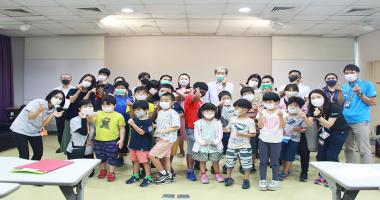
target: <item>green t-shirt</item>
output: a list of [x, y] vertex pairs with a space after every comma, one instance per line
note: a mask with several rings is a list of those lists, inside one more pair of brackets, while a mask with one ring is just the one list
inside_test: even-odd
[[95, 140], [102, 141], [109, 141], [116, 140], [120, 135], [119, 127], [122, 127], [126, 125], [126, 123], [123, 116], [119, 113], [114, 111], [109, 113], [102, 111], [98, 111], [96, 116], [94, 119], [94, 121], [96, 128]]

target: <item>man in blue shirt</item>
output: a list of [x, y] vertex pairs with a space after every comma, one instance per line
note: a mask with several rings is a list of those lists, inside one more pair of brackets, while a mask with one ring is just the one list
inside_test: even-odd
[[343, 114], [350, 128], [349, 135], [346, 141], [345, 146], [345, 153], [346, 159], [348, 163], [355, 163], [355, 141], [358, 146], [360, 155], [360, 163], [372, 163], [372, 154], [370, 146], [370, 142], [371, 132], [369, 124], [371, 115], [371, 106], [375, 105], [374, 99], [377, 95], [376, 91], [373, 84], [367, 81], [359, 79], [360, 70], [359, 67], [353, 64], [350, 64], [345, 67], [343, 71], [345, 75], [347, 82], [342, 88], [344, 97], [344, 107]]

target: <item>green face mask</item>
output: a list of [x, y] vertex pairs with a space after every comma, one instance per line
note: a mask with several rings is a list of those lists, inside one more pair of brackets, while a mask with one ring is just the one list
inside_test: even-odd
[[115, 89], [115, 95], [122, 96], [124, 96], [126, 93], [126, 89]]
[[262, 89], [272, 89], [273, 85], [272, 83], [262, 83], [261, 86]]
[[224, 75], [216, 75], [216, 79], [219, 83], [220, 82], [224, 81], [225, 77]]
[[159, 82], [162, 84], [170, 84], [170, 81], [164, 79]]

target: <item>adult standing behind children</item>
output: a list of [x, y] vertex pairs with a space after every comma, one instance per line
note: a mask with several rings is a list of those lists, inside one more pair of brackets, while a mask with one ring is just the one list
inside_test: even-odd
[[219, 100], [218, 96], [221, 91], [227, 91], [233, 94], [233, 85], [230, 81], [229, 83], [227, 77], [228, 73], [228, 69], [225, 67], [216, 67], [214, 71], [214, 72], [216, 79], [215, 81], [212, 81], [207, 84], [209, 89], [208, 90], [203, 100], [205, 103], [208, 102], [215, 104], [213, 105], [218, 105], [219, 101]]
[[373, 84], [367, 81], [362, 80], [359, 78], [360, 74], [360, 68], [353, 64], [348, 64], [343, 70], [347, 83], [343, 85], [344, 103], [344, 107], [343, 114], [350, 128], [349, 134], [345, 144], [345, 155], [348, 163], [355, 163], [355, 141], [357, 144], [359, 149], [360, 157], [360, 163], [367, 164], [372, 162], [372, 155], [370, 142], [371, 132], [369, 124], [371, 116], [371, 106], [376, 105], [374, 100], [377, 95], [375, 88]]

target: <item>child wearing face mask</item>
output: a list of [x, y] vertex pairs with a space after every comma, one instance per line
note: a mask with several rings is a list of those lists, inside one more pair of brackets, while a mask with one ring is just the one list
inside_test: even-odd
[[[148, 93], [145, 87], [143, 86], [139, 86], [134, 89], [134, 100], [137, 101], [142, 100], [147, 101], [148, 95]], [[149, 118], [152, 118], [153, 112], [154, 114], [155, 106], [153, 103], [148, 102], [149, 107], [148, 112], [148, 113]], [[133, 118], [134, 116], [134, 114], [132, 104], [127, 104], [126, 113], [129, 114], [130, 118]]]
[[199, 120], [194, 123], [195, 126], [194, 131], [195, 142], [193, 148], [193, 159], [200, 162], [200, 169], [201, 173], [200, 180], [202, 184], [206, 184], [210, 182], [206, 173], [206, 161], [212, 161], [212, 165], [215, 173], [215, 180], [218, 182], [224, 182], [224, 179], [220, 172], [219, 162], [223, 157], [223, 146], [222, 142], [223, 134], [223, 130], [221, 122], [215, 118], [217, 110], [216, 106], [211, 103], [206, 103], [198, 110], [198, 114]]
[[[287, 84], [284, 89], [284, 94], [285, 94], [280, 100], [280, 104], [279, 102], [278, 108], [286, 112], [287, 111], [287, 107], [289, 98], [293, 97], [297, 97], [299, 93], [299, 89], [297, 84]], [[306, 113], [307, 113], [308, 109], [306, 104], [305, 104], [300, 108]]]
[[[158, 171], [158, 175], [154, 182], [158, 184], [174, 182], [174, 178], [171, 172], [171, 161], [170, 163], [171, 149], [173, 144], [177, 139], [177, 132], [180, 126], [180, 120], [179, 116], [177, 112], [171, 108], [175, 99], [174, 95], [171, 93], [166, 93], [161, 95], [159, 104], [160, 108], [157, 117], [156, 122], [157, 126], [154, 134], [159, 137], [149, 154], [149, 158]], [[164, 167], [160, 160], [160, 159], [164, 159]]]
[[250, 171], [252, 168], [252, 148], [250, 142], [250, 138], [255, 137], [256, 133], [255, 122], [250, 118], [249, 118], [247, 113], [252, 107], [252, 103], [245, 99], [239, 99], [233, 103], [235, 115], [230, 119], [229, 123], [225, 129], [226, 132], [230, 132], [230, 136], [228, 144], [228, 148], [226, 152], [226, 157], [227, 177], [225, 180], [225, 186], [230, 186], [235, 182], [231, 177], [232, 171], [236, 163], [238, 157], [239, 157], [244, 173], [244, 177], [242, 187], [242, 189], [248, 189], [250, 186], [249, 175], [250, 177]]
[[[95, 136], [94, 147], [95, 153], [97, 158], [101, 160], [100, 169], [98, 176], [99, 179], [103, 179], [106, 177], [109, 182], [113, 182], [116, 178], [115, 172], [115, 168], [118, 164], [118, 160], [119, 150], [123, 148], [124, 144], [125, 131], [125, 127], [126, 123], [123, 117], [120, 113], [114, 111], [116, 101], [114, 97], [109, 95], [107, 95], [102, 98], [101, 104], [102, 106], [102, 111], [98, 111], [93, 118], [96, 128], [96, 132]], [[108, 166], [109, 172], [107, 172], [107, 164]]]
[[[91, 117], [94, 113], [94, 108], [91, 101], [87, 100], [83, 100], [79, 102], [78, 116], [70, 120], [71, 139], [69, 143], [66, 151], [68, 159], [78, 159], [83, 158], [92, 159], [94, 158], [93, 149], [93, 143], [95, 127], [91, 121]], [[94, 169], [90, 176], [91, 178], [94, 174]]]
[[[251, 102], [252, 106], [252, 108], [247, 112], [248, 117], [255, 121], [256, 128], [257, 132], [255, 137], [251, 137], [250, 140], [252, 151], [252, 164], [253, 162], [252, 168], [250, 171], [250, 173], [255, 173], [256, 171], [255, 165], [254, 165], [256, 158], [257, 153], [258, 155], [258, 137], [259, 133], [258, 132], [259, 128], [257, 122], [256, 115], [257, 117], [258, 110], [260, 106], [260, 102], [259, 104], [255, 99], [255, 93], [254, 88], [250, 87], [244, 87], [240, 90], [241, 98], [242, 98], [247, 100]], [[244, 174], [244, 172], [241, 166], [240, 167], [240, 173]]]
[[138, 182], [142, 177], [140, 177], [139, 170], [141, 164], [143, 165], [145, 173], [145, 177], [139, 187], [145, 187], [153, 182], [151, 175], [151, 170], [149, 162], [148, 155], [152, 145], [153, 123], [151, 119], [150, 120], [148, 114], [149, 106], [147, 101], [140, 100], [133, 103], [133, 110], [135, 114], [135, 118], [128, 119], [128, 123], [131, 127], [131, 132], [128, 144], [129, 151], [130, 155], [130, 159], [133, 164], [133, 174], [131, 178], [126, 181], [126, 184], [130, 184]]
[[[280, 166], [279, 162], [282, 145], [283, 135], [283, 130], [285, 126], [284, 112], [277, 108], [280, 98], [277, 93], [271, 92], [266, 92], [263, 97], [263, 102], [264, 110], [259, 110], [259, 114], [257, 115], [258, 123], [259, 127], [261, 128], [259, 138], [260, 165], [260, 173], [259, 190], [265, 191], [267, 190], [271, 190], [273, 191], [279, 189], [279, 170]], [[272, 170], [272, 180], [268, 186], [266, 178], [267, 172], [267, 167], [270, 158]]]
[[300, 109], [304, 106], [305, 102], [301, 97], [291, 96], [287, 101], [287, 111], [288, 115], [285, 120], [286, 120], [286, 124], [284, 130], [284, 135], [282, 143], [282, 148], [280, 158], [283, 167], [283, 171], [279, 174], [280, 180], [284, 180], [289, 174], [292, 163], [295, 159], [295, 156], [298, 150], [299, 142], [300, 144], [301, 133], [307, 131], [307, 126], [305, 122], [306, 116], [304, 112]]
[[[216, 115], [220, 116], [220, 120], [223, 128], [226, 128], [231, 118], [235, 115], [233, 106], [232, 105], [232, 97], [230, 92], [226, 91], [221, 91], [218, 96], [220, 102], [218, 108], [218, 114]], [[223, 130], [223, 136], [222, 140], [223, 148], [223, 154], [225, 155], [227, 150], [228, 142], [230, 135], [230, 133]], [[223, 171], [222, 169], [223, 174], [227, 174], [227, 169], [225, 165], [223, 165]]]

